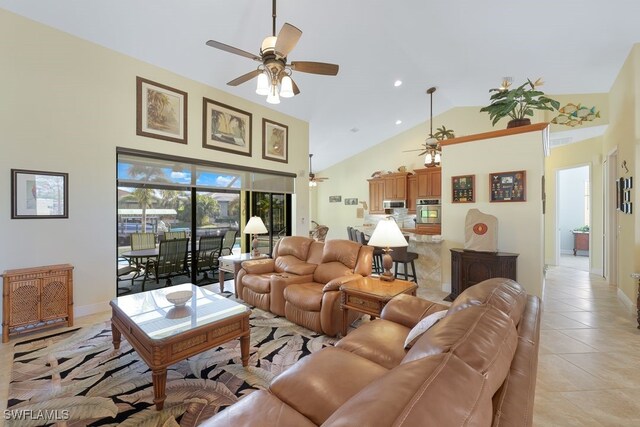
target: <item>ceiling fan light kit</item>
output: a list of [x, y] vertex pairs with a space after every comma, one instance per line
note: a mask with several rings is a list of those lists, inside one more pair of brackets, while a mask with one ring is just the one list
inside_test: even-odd
[[433, 94], [437, 89], [434, 87], [430, 87], [426, 92], [430, 97], [430, 117], [429, 121], [430, 125], [430, 132], [428, 137], [425, 142], [425, 146], [426, 150], [419, 155], [426, 154], [424, 163], [425, 167], [429, 167], [440, 166], [441, 160], [442, 159], [441, 152], [441, 147], [439, 141], [434, 137], [433, 132]]
[[340, 67], [335, 64], [305, 61], [293, 61], [287, 64], [287, 57], [299, 41], [303, 31], [288, 23], [284, 24], [276, 37], [276, 0], [272, 1], [272, 35], [265, 38], [261, 44], [260, 57], [245, 51], [210, 39], [206, 44], [211, 47], [251, 59], [262, 63], [257, 69], [226, 83], [231, 86], [237, 86], [257, 77], [256, 94], [267, 97], [267, 103], [274, 104], [280, 104], [280, 98], [291, 98], [301, 92], [291, 77], [293, 71], [315, 74], [336, 76]]
[[330, 178], [322, 177], [318, 177], [313, 173], [312, 168], [312, 160], [313, 154], [309, 154], [309, 187], [316, 187], [318, 182], [324, 182], [322, 181], [327, 180]]

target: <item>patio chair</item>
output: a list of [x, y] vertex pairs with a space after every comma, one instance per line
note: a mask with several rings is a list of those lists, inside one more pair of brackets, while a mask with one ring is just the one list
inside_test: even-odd
[[149, 276], [153, 276], [158, 284], [160, 279], [166, 279], [166, 286], [171, 286], [171, 278], [182, 275], [190, 276], [187, 262], [188, 242], [189, 238], [179, 239], [167, 240], [160, 242], [159, 251], [157, 259], [150, 258], [145, 265], [145, 273], [142, 285], [142, 291], [144, 291], [145, 283]]
[[169, 240], [186, 238], [186, 232], [184, 231], [177, 231], [173, 232], [167, 231], [168, 232], [164, 232], [163, 239], [165, 240]]
[[203, 278], [198, 283], [209, 279], [207, 272], [211, 271], [213, 276], [214, 271], [219, 265], [218, 259], [222, 250], [223, 240], [223, 236], [202, 236], [199, 241], [197, 263], [196, 265], [197, 273], [204, 273]]
[[232, 255], [233, 251], [233, 247], [235, 244], [238, 231], [236, 230], [228, 230], [225, 234], [222, 244], [222, 248], [220, 254], [220, 256]]
[[135, 250], [154, 249], [156, 246], [156, 238], [155, 234], [151, 233], [131, 233], [131, 250]]

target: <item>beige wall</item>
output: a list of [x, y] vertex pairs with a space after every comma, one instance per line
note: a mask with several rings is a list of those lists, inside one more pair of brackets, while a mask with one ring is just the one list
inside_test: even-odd
[[[609, 93], [610, 124], [604, 136], [603, 156], [617, 150], [617, 165], [613, 165], [617, 177], [634, 177], [634, 187], [631, 192], [634, 211], [632, 215], [623, 214], [619, 212], [615, 213], [618, 220], [618, 286], [628, 299], [635, 303], [637, 284], [630, 276], [631, 273], [640, 271], [640, 229], [637, 225], [638, 195], [638, 180], [640, 167], [638, 146], [640, 142], [640, 70], [640, 45], [635, 45], [621, 70]], [[628, 174], [621, 166], [623, 160], [627, 162]], [[615, 191], [614, 185], [610, 183], [610, 190]]]
[[[517, 281], [525, 287], [530, 294], [541, 296], [544, 288], [543, 265], [543, 245], [544, 233], [543, 226], [541, 181], [544, 170], [543, 132], [538, 131], [510, 136], [476, 141], [443, 147], [443, 155], [447, 160], [442, 163], [442, 210], [443, 216], [442, 233], [444, 240], [442, 252], [442, 280], [444, 289], [450, 289], [451, 279], [451, 260], [449, 248], [463, 248], [465, 240], [465, 218], [469, 209], [478, 209], [484, 213], [496, 216], [498, 220], [498, 248], [500, 252], [518, 253], [517, 266]], [[496, 172], [526, 170], [526, 202], [490, 203], [489, 174]], [[451, 178], [454, 176], [475, 174], [476, 203], [451, 204]]]
[[[405, 152], [409, 150], [415, 150], [423, 146], [429, 132], [429, 125], [428, 121], [405, 131], [375, 146], [318, 173], [318, 175], [331, 178], [311, 190], [311, 197], [316, 199], [312, 218], [329, 227], [328, 238], [346, 238], [346, 226], [362, 225], [363, 220], [356, 218], [356, 206], [344, 206], [344, 198], [357, 198], [361, 201], [369, 202], [368, 185], [367, 179], [377, 170], [396, 171], [399, 166], [406, 166], [409, 171], [419, 168], [424, 168], [424, 156], [418, 156], [418, 151]], [[457, 137], [492, 130], [488, 115], [478, 113], [479, 107], [458, 107], [450, 110], [434, 118], [434, 129], [443, 125], [454, 130]], [[328, 198], [332, 195], [342, 195], [343, 203], [329, 203]], [[443, 162], [447, 161], [445, 156]]]
[[[260, 104], [253, 103], [7, 12], [0, 9], [0, 45], [2, 94], [0, 98], [0, 173], [3, 177], [0, 193], [3, 209], [0, 219], [0, 270], [58, 263], [72, 263], [75, 267], [74, 294], [76, 310], [81, 314], [108, 308], [107, 302], [115, 296], [116, 246], [116, 147], [124, 147], [238, 165], [297, 173], [307, 170], [308, 152], [308, 123], [283, 115]], [[10, 192], [9, 179], [11, 167], [69, 173], [69, 220], [11, 220], [9, 209]], [[188, 146], [136, 135], [136, 75], [188, 92]], [[251, 158], [202, 148], [202, 97], [213, 99], [253, 113], [253, 154]], [[263, 160], [261, 153], [261, 121], [263, 117], [289, 125], [289, 164]], [[304, 173], [296, 180], [296, 188], [302, 189], [294, 198], [294, 233], [307, 233], [309, 204], [306, 177]]]
[[551, 148], [551, 154], [545, 165], [546, 197], [546, 207], [549, 214], [545, 215], [545, 264], [555, 265], [556, 256], [557, 202], [556, 192], [557, 174], [559, 170], [588, 165], [590, 169], [591, 201], [590, 263], [590, 271], [595, 274], [603, 274], [603, 196], [602, 137], [598, 137], [572, 144]]

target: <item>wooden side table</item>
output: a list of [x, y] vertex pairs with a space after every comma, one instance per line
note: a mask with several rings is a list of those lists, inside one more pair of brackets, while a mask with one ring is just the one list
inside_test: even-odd
[[574, 242], [573, 255], [576, 256], [578, 250], [585, 251], [589, 252], [589, 232], [576, 231], [574, 229], [572, 233], [574, 237]]
[[254, 256], [249, 253], [244, 253], [236, 255], [230, 255], [219, 257], [219, 278], [220, 292], [224, 292], [224, 281], [225, 283], [224, 272], [233, 273], [234, 283], [234, 292], [237, 297], [237, 287], [236, 283], [237, 275], [241, 267], [243, 261], [262, 259], [269, 258], [269, 254], [261, 254], [258, 256]]
[[393, 297], [404, 293], [412, 295], [416, 295], [417, 283], [396, 279], [390, 282], [383, 281], [376, 277], [369, 276], [362, 279], [346, 283], [340, 287], [341, 295], [341, 307], [343, 316], [342, 335], [346, 337], [348, 328], [348, 310], [354, 310], [375, 317], [379, 317], [383, 308]]

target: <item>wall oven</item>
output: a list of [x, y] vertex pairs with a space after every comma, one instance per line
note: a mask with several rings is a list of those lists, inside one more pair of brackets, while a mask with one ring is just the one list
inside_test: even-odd
[[416, 218], [416, 223], [421, 224], [441, 224], [441, 203], [439, 199], [417, 199]]

